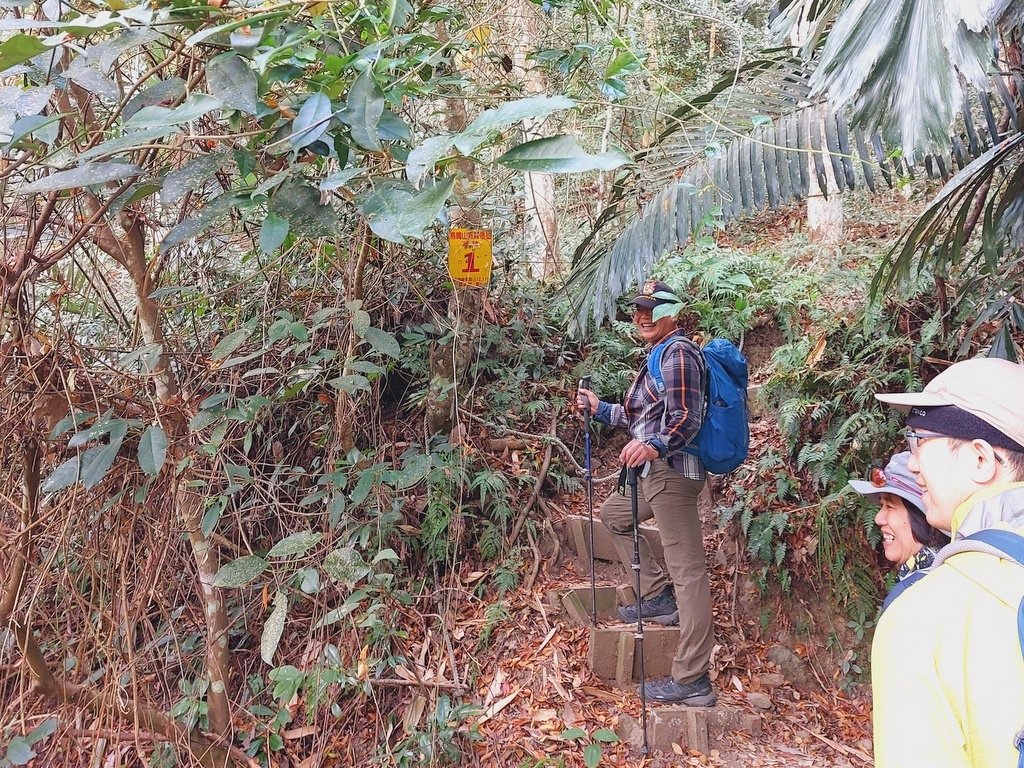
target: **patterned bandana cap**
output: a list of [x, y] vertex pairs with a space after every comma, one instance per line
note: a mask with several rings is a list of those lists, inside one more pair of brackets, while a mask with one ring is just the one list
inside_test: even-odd
[[[640, 291], [631, 302], [635, 306], [651, 309], [663, 304], [681, 303], [681, 301], [669, 285], [661, 281], [652, 280], [646, 282], [642, 287]], [[654, 294], [669, 294], [672, 298], [665, 298]]]

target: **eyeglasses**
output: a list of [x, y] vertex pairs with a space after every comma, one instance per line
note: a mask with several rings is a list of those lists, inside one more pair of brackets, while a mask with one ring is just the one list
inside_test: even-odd
[[882, 488], [887, 486], [897, 488], [906, 491], [916, 497], [921, 496], [921, 488], [910, 483], [897, 476], [885, 472], [885, 470], [877, 466], [871, 468], [869, 475], [869, 480], [872, 486], [878, 488]]
[[929, 439], [949, 437], [938, 433], [928, 432], [916, 432], [908, 428], [904, 434], [911, 454], [916, 455], [920, 445], [924, 441]]
[[[904, 432], [911, 454], [916, 455], [922, 442], [929, 439], [938, 438], [947, 438], [950, 436], [929, 432], [927, 433], [915, 432], [909, 428]], [[1007, 466], [1007, 459], [999, 455], [993, 447], [993, 456], [1003, 467]]]

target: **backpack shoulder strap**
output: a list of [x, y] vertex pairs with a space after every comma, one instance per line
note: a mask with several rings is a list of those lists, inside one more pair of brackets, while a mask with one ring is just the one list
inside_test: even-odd
[[659, 395], [664, 396], [666, 389], [662, 367], [662, 361], [665, 353], [674, 344], [680, 343], [690, 346], [703, 366], [703, 356], [699, 346], [694, 342], [680, 335], [674, 334], [669, 338], [655, 346], [651, 351], [647, 359], [647, 370], [653, 381]]

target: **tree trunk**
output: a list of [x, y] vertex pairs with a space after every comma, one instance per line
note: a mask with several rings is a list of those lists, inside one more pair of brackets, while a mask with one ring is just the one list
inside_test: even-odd
[[[483, 305], [484, 288], [466, 287], [455, 283], [448, 303], [448, 320], [454, 337], [449, 345], [434, 344], [430, 351], [431, 380], [428, 389], [426, 412], [427, 429], [430, 434], [448, 434], [453, 444], [461, 442], [461, 437], [455, 433], [459, 385], [472, 360], [479, 336]], [[454, 202], [449, 211], [452, 227], [480, 227], [480, 212], [469, 203], [468, 189], [477, 178], [478, 170], [473, 161], [463, 158], [456, 162], [456, 180], [452, 198]], [[469, 123], [465, 102], [457, 97], [447, 100], [446, 127], [452, 134], [464, 130]], [[447, 30], [439, 23], [438, 36], [443, 42], [448, 39]]]
[[[827, 189], [822, 190], [818, 180], [813, 156], [808, 153], [809, 175], [807, 202], [807, 225], [808, 237], [811, 242], [832, 245], [840, 243], [844, 236], [844, 222], [843, 197], [838, 189], [829, 151], [822, 141], [822, 158]], [[806, 40], [809, 33], [810, 23], [807, 17], [812, 4], [808, 3], [804, 7], [803, 16], [799, 23], [795, 25], [791, 33], [791, 44], [798, 49]], [[824, 123], [827, 113], [826, 107], [822, 104], [815, 109], [806, 111], [808, 121], [817, 120], [819, 124], [819, 135], [825, 136]]]
[[[809, 241], [825, 245], [834, 245], [842, 242], [845, 233], [844, 220], [843, 195], [839, 192], [833, 168], [827, 148], [823, 146], [823, 164], [827, 190], [820, 190], [813, 157], [808, 154], [809, 176], [807, 203], [807, 227]], [[808, 120], [817, 120], [822, 129], [820, 135], [824, 135], [825, 106], [821, 105], [816, 110], [808, 111]]]
[[[561, 259], [554, 179], [552, 174], [525, 172], [524, 177], [524, 254], [533, 277], [541, 282], [562, 275], [566, 266]], [[527, 60], [528, 53], [535, 48], [539, 32], [538, 16], [536, 6], [526, 0], [514, 0], [509, 6], [508, 27], [513, 30], [511, 58], [513, 63], [512, 75], [521, 81], [525, 95], [537, 95], [545, 92], [546, 84], [543, 72]], [[523, 120], [524, 142], [544, 137], [543, 121]]]

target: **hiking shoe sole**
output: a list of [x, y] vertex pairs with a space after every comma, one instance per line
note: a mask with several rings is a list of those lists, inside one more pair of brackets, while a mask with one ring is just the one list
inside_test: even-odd
[[690, 707], [700, 707], [704, 708], [716, 706], [717, 702], [717, 695], [713, 692], [706, 695], [690, 697], [682, 700], [668, 699], [660, 699], [652, 695], [648, 694], [649, 699], [658, 703], [680, 705]]
[[[651, 623], [655, 623], [664, 626], [677, 626], [679, 623], [679, 612], [677, 610], [672, 613], [658, 616], [644, 616], [643, 621]], [[637, 616], [624, 616], [621, 608], [618, 612], [620, 620], [626, 623], [637, 623]]]

